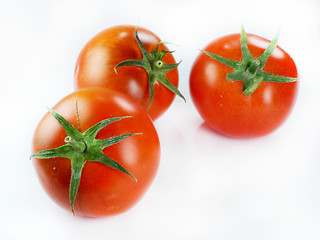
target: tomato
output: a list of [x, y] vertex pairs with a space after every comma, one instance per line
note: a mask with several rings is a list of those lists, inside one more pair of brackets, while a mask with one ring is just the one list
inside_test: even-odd
[[[148, 30], [143, 28], [138, 28], [137, 30], [139, 37], [135, 36], [135, 26], [117, 26], [106, 29], [95, 36], [84, 46], [79, 55], [76, 63], [74, 79], [75, 79], [75, 89], [90, 87], [102, 87], [107, 88], [121, 92], [129, 96], [140, 104], [146, 109], [153, 120], [162, 115], [171, 104], [176, 94], [183, 98], [183, 97], [177, 89], [178, 85], [178, 72], [176, 63], [172, 54], [164, 44], [159, 44], [160, 40], [155, 34]], [[137, 66], [131, 64], [118, 67], [115, 73], [115, 66], [124, 61], [133, 59], [138, 61]], [[140, 38], [142, 45], [138, 45]], [[148, 61], [138, 62], [143, 59]]]
[[[273, 42], [253, 34], [246, 35], [243, 30], [242, 34], [233, 34], [222, 37], [209, 43], [195, 61], [190, 74], [190, 92], [192, 100], [197, 110], [208, 126], [217, 132], [227, 136], [244, 138], [249, 137], [256, 137], [266, 135], [272, 132], [280, 126], [287, 118], [293, 107], [297, 95], [298, 83], [295, 78], [297, 78], [297, 68], [292, 58], [283, 49], [279, 47]], [[268, 50], [270, 55], [265, 62], [263, 69], [257, 69], [264, 75], [259, 79], [263, 81], [258, 85], [254, 86], [255, 90], [252, 94], [245, 95], [244, 82], [238, 80], [251, 74], [247, 70], [253, 66], [256, 70], [260, 63], [256, 59], [264, 53], [267, 48], [272, 45], [275, 48], [273, 52]], [[216, 60], [220, 56], [237, 62], [229, 63], [237, 69], [237, 64], [241, 63], [244, 70], [234, 73], [232, 68]], [[281, 80], [288, 78], [289, 82], [284, 83], [276, 82], [270, 82], [268, 78], [274, 78], [273, 74]], [[244, 59], [243, 54], [248, 54], [249, 61]], [[208, 56], [210, 54], [219, 56], [214, 59]], [[244, 52], [240, 49], [243, 45]], [[250, 59], [250, 52], [253, 58]], [[235, 79], [230, 79], [231, 75]]]
[[[56, 153], [63, 146], [69, 149], [70, 136], [67, 137], [67, 132], [61, 124], [57, 121], [57, 117], [47, 113], [40, 122], [35, 131], [33, 141], [32, 152], [38, 154], [32, 155], [36, 172], [44, 189], [57, 204], [70, 211], [72, 209], [71, 202], [72, 171], [80, 173], [78, 189], [75, 197], [73, 210], [76, 215], [88, 217], [97, 217], [118, 214], [130, 209], [145, 193], [155, 176], [158, 168], [160, 156], [160, 145], [157, 133], [151, 119], [142, 107], [123, 94], [111, 90], [100, 88], [87, 88], [75, 92], [67, 96], [54, 106], [52, 112], [59, 113], [71, 126], [68, 132], [76, 131], [75, 137], [78, 133], [85, 134], [89, 129], [100, 124], [102, 120], [119, 118], [104, 127], [100, 125], [101, 130], [97, 132], [94, 144], [89, 141], [82, 141], [87, 144], [83, 151], [74, 153], [79, 159], [74, 159], [75, 165], [67, 157], [56, 157], [52, 158], [48, 155], [55, 149]], [[114, 160], [111, 166], [119, 165], [125, 169], [121, 171], [98, 162], [102, 159], [108, 157]], [[99, 143], [103, 143], [102, 139], [109, 139], [109, 146], [100, 148], [100, 155], [92, 150]], [[82, 172], [76, 169], [77, 161], [81, 161], [81, 156], [84, 158]], [[114, 136], [120, 136], [121, 140], [116, 141]], [[89, 161], [89, 157], [94, 158], [98, 161]], [[40, 154], [44, 152], [48, 154], [46, 156]], [[39, 158], [43, 156], [47, 159]], [[71, 166], [75, 166], [71, 171]], [[69, 152], [66, 156], [70, 156]]]

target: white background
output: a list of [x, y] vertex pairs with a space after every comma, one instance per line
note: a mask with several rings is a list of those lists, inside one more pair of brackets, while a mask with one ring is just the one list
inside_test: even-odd
[[[114, 239], [198, 239], [249, 240], [320, 239], [320, 107], [319, 55], [320, 51], [320, 2], [316, 0], [222, 1], [143, 0], [129, 1], [80, 1], [0, 0], [0, 118], [1, 133], [0, 142], [1, 150], [0, 185], [0, 238], [5, 240], [16, 239]], [[114, 217], [95, 219], [75, 217], [55, 204], [42, 189], [29, 159], [33, 131], [45, 112], [62, 98], [73, 91], [73, 73], [76, 59], [81, 49], [88, 40], [103, 29], [118, 24], [133, 24], [150, 29], [163, 40], [178, 44], [169, 48], [176, 50], [176, 60], [183, 60], [179, 68], [180, 76], [180, 89], [187, 99], [186, 105], [181, 99], [176, 98], [172, 106], [155, 124], [158, 131], [162, 147], [161, 163], [156, 179], [142, 200], [128, 212]], [[189, 96], [188, 81], [191, 66], [200, 49], [216, 38], [229, 33], [239, 32], [242, 23], [247, 31], [271, 39], [280, 28], [280, 44], [295, 60], [301, 77], [299, 95], [294, 109], [290, 117], [282, 127], [269, 136], [246, 140], [226, 138], [211, 131], [205, 126], [193, 106]]]

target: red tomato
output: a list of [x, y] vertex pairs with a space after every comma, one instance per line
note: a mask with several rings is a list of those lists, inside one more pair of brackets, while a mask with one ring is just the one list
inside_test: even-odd
[[[176, 94], [157, 81], [153, 82], [154, 88], [154, 94], [152, 103], [149, 109], [149, 84], [148, 75], [145, 69], [135, 66], [125, 66], [117, 68], [117, 75], [115, 72], [114, 67], [121, 62], [131, 59], [142, 59], [142, 54], [134, 34], [136, 27], [132, 26], [117, 26], [106, 29], [95, 36], [84, 46], [76, 62], [75, 75], [75, 88], [78, 89], [88, 87], [103, 87], [122, 92], [134, 99], [146, 109], [153, 120], [157, 119], [161, 115], [162, 115], [171, 104]], [[161, 40], [155, 34], [144, 28], [137, 28], [138, 34], [147, 52], [152, 52]], [[166, 78], [176, 87], [178, 86], [178, 68], [169, 71], [165, 74]], [[170, 64], [175, 64], [175, 60], [171, 52], [164, 54], [163, 63]], [[159, 44], [159, 51], [164, 50], [168, 51], [168, 48], [163, 44]]]
[[[206, 123], [213, 129], [221, 134], [233, 137], [253, 137], [262, 136], [270, 133], [279, 127], [285, 120], [291, 111], [295, 101], [298, 86], [297, 82], [282, 83], [270, 82], [261, 82], [255, 91], [249, 96], [242, 94], [243, 82], [234, 80], [230, 81], [226, 81], [226, 75], [234, 72], [231, 68], [211, 58], [202, 52], [195, 61], [190, 74], [190, 93], [194, 104], [199, 113]], [[297, 69], [293, 60], [284, 50], [277, 46], [264, 65], [263, 71], [272, 74], [296, 78], [297, 76]], [[210, 43], [204, 50], [231, 60], [242, 61], [242, 56], [240, 40], [240, 34], [234, 34], [222, 37]], [[263, 38], [249, 33], [247, 45], [254, 59], [260, 56], [271, 42]]]
[[[80, 90], [69, 95], [60, 101], [53, 110], [61, 115], [72, 125], [82, 133], [104, 119], [115, 117], [132, 116], [132, 118], [126, 118], [108, 125], [98, 132], [95, 139], [105, 139], [123, 134], [136, 133], [142, 134], [131, 136], [122, 141], [103, 149], [103, 154], [113, 159], [131, 173], [137, 180], [122, 172], [111, 168], [99, 162], [86, 161], [82, 170], [79, 188], [74, 203], [74, 214], [89, 217], [97, 217], [117, 214], [125, 211], [132, 207], [144, 194], [154, 178], [158, 168], [160, 155], [160, 148], [158, 136], [151, 119], [142, 107], [120, 93], [102, 88], [89, 88]], [[33, 158], [35, 168], [44, 189], [54, 201], [67, 210], [71, 210], [69, 198], [69, 189], [71, 174], [71, 168], [70, 159], [58, 157], [46, 159]], [[51, 114], [47, 113], [40, 122], [35, 131], [32, 148], [34, 153], [44, 150], [56, 148], [65, 144], [66, 133], [64, 129]]]

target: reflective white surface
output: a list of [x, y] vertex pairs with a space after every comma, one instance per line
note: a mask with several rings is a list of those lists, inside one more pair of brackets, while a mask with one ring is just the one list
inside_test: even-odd
[[[7, 239], [162, 239], [243, 239], [247, 240], [320, 239], [320, 152], [319, 147], [320, 125], [318, 57], [320, 50], [320, 4], [317, 0], [293, 1], [272, 1], [265, 2], [247, 1], [149, 1], [145, 0], [113, 2], [93, 0], [89, 1], [27, 1], [17, 0], [0, 3], [0, 79], [1, 139], [2, 162], [0, 170], [1, 203], [0, 208], [0, 239]], [[171, 107], [155, 124], [159, 134], [162, 148], [162, 156], [158, 175], [144, 198], [131, 210], [119, 216], [97, 219], [89, 219], [74, 217], [51, 201], [42, 189], [29, 159], [33, 131], [46, 111], [62, 98], [73, 91], [73, 77], [76, 58], [84, 44], [93, 36], [105, 28], [121, 24], [138, 24], [156, 33], [162, 40], [172, 42], [178, 45], [169, 45], [170, 49], [175, 50], [175, 59], [183, 61], [179, 67], [181, 92], [187, 97], [187, 104], [177, 97]], [[270, 40], [280, 27], [279, 45], [295, 59], [301, 77], [299, 94], [296, 105], [290, 117], [280, 129], [268, 136], [255, 139], [230, 139], [212, 132], [203, 123], [193, 106], [188, 91], [188, 79], [191, 66], [200, 49], [216, 38], [229, 33], [239, 32], [242, 22], [248, 33], [255, 33]]]

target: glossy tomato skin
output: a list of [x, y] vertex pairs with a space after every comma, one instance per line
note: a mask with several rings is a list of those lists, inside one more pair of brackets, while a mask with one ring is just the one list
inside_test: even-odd
[[[105, 139], [113, 136], [130, 133], [143, 133], [139, 135], [134, 135], [114, 145], [108, 147], [103, 150], [104, 154], [120, 164], [137, 178], [137, 183], [128, 175], [96, 162], [86, 162], [82, 172], [79, 189], [75, 201], [75, 214], [87, 217], [98, 217], [119, 214], [131, 208], [144, 194], [154, 178], [158, 168], [160, 156], [160, 146], [158, 136], [151, 119], [142, 107], [121, 93], [101, 88], [90, 88], [80, 90], [67, 96], [52, 108], [60, 114], [75, 127], [83, 132], [95, 124], [107, 118], [125, 116], [134, 116], [111, 124], [107, 126], [98, 133], [96, 139]], [[71, 211], [69, 196], [69, 188], [71, 172], [70, 160], [63, 158], [54, 158], [50, 159], [34, 159], [33, 162], [43, 188], [54, 201], [67, 210]], [[66, 135], [65, 131], [53, 116], [47, 113], [40, 122], [35, 131], [32, 149], [33, 153], [57, 147], [65, 144], [64, 139]]]
[[[131, 97], [146, 109], [148, 109], [149, 103], [149, 85], [147, 72], [143, 68], [134, 66], [117, 67], [118, 74], [115, 73], [114, 68], [117, 64], [125, 60], [132, 59], [141, 59], [143, 56], [134, 35], [135, 26], [123, 25], [125, 26], [117, 26], [106, 29], [95, 36], [85, 45], [77, 59], [75, 70], [75, 88], [78, 89], [88, 87], [103, 87], [115, 90], [123, 93]], [[151, 107], [148, 112], [152, 119], [154, 120], [161, 116], [171, 104], [174, 99], [175, 94], [158, 82], [156, 81], [154, 85], [154, 95]], [[148, 52], [152, 52], [161, 40], [155, 34], [148, 30], [143, 28], [137, 28], [139, 38]], [[178, 87], [178, 70], [174, 69], [166, 73], [167, 79], [176, 87]], [[167, 53], [163, 58], [163, 62], [169, 64], [175, 63], [175, 59], [171, 53]], [[160, 44], [159, 51], [168, 49], [164, 44]]]
[[[193, 103], [201, 116], [207, 124], [214, 130], [226, 136], [242, 138], [264, 136], [274, 131], [286, 120], [292, 109], [296, 98], [298, 87], [298, 82], [285, 83], [263, 82], [259, 85], [256, 91], [252, 95], [247, 96], [242, 93], [243, 85], [241, 81], [226, 82], [226, 74], [232, 72], [232, 69], [202, 53], [201, 53], [195, 61], [190, 74], [190, 92]], [[298, 74], [296, 66], [293, 60], [284, 50], [277, 46], [272, 54], [267, 61], [263, 69], [266, 72], [273, 74], [296, 78]], [[218, 39], [210, 43], [204, 50], [232, 60], [241, 61], [242, 59], [240, 40], [240, 34], [232, 34]], [[270, 43], [268, 40], [252, 34], [248, 34], [248, 47], [254, 58], [259, 57]]]

